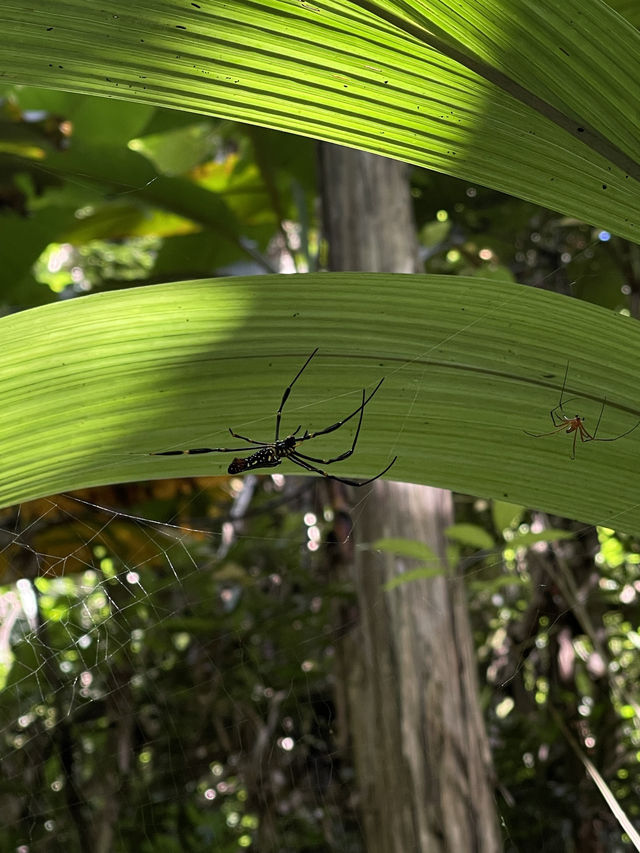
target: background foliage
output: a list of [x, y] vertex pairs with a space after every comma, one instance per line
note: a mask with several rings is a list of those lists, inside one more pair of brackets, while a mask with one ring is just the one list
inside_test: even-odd
[[[532, 13], [532, 4], [514, 3], [508, 29], [495, 2], [458, 30], [442, 16], [427, 22], [400, 4], [256, 5], [251, 23], [241, 20], [242, 4], [226, 4], [227, 29], [212, 52], [206, 42], [220, 21], [182, 8], [172, 30], [186, 25], [191, 41], [179, 44], [145, 4], [125, 15], [117, 3], [67, 3], [29, 8], [9, 2], [0, 13], [8, 38], [0, 50], [14, 80], [134, 98], [137, 104], [10, 86], [4, 90], [0, 169], [3, 257], [0, 285], [6, 313], [83, 294], [240, 272], [315, 271], [324, 260], [315, 217], [314, 154], [309, 141], [230, 123], [243, 118], [394, 154], [467, 178], [464, 182], [417, 170], [411, 179], [426, 271], [495, 282], [516, 281], [638, 317], [638, 247], [621, 239], [637, 234], [636, 114], [626, 106], [637, 72], [637, 34], [600, 3], [543, 5], [525, 30], [536, 45], [536, 75], [518, 36], [517, 14]], [[338, 715], [330, 675], [338, 608], [346, 631], [353, 619], [349, 591], [331, 582], [329, 554], [308, 547], [333, 533], [325, 499], [265, 480], [255, 485], [251, 513], [230, 544], [224, 524], [240, 494], [237, 482], [180, 481], [63, 496], [3, 510], [2, 581], [2, 841], [8, 848], [186, 850], [216, 849], [359, 850], [361, 843], [349, 753], [336, 738]], [[633, 538], [562, 521], [504, 503], [460, 499], [451, 550], [468, 579], [506, 849], [591, 849], [622, 850], [629, 846], [585, 773], [582, 757], [589, 754], [632, 819], [638, 822], [638, 544]], [[611, 523], [637, 511], [630, 484], [635, 436], [610, 445], [585, 446], [572, 464], [562, 437], [527, 441], [521, 429], [543, 430], [568, 358], [593, 413], [606, 393], [613, 431], [635, 412], [634, 326], [622, 320], [615, 335], [575, 325], [590, 309], [563, 302], [561, 322], [530, 328], [532, 348], [546, 338], [555, 375], [519, 423], [529, 395], [469, 411], [468, 389], [455, 394], [441, 431], [462, 471], [473, 463], [473, 440], [494, 439], [492, 419], [503, 421], [535, 485], [584, 508], [589, 520]], [[41, 405], [20, 411], [21, 372], [28, 360], [34, 383], [48, 385], [47, 365], [33, 356], [53, 329], [36, 311], [14, 362], [4, 359], [5, 442], [11, 435], [1, 486], [25, 493], [62, 458], [84, 465], [82, 404], [50, 411]], [[362, 471], [387, 453], [403, 422], [373, 413]], [[264, 405], [266, 430], [290, 362], [256, 378], [246, 406]], [[76, 352], [95, 373], [93, 400], [109, 399], [117, 371], [83, 341]], [[314, 376], [299, 405], [320, 399], [319, 417], [336, 408], [327, 386]], [[349, 364], [338, 390], [358, 390], [365, 366]], [[325, 38], [332, 49], [315, 55], [315, 76], [308, 86], [309, 43]], [[155, 109], [159, 103], [218, 113], [219, 119]], [[102, 409], [90, 428], [96, 445], [111, 426]], [[499, 188], [551, 205], [562, 214], [499, 195]], [[576, 754], [558, 723], [558, 714], [580, 737]], [[329, 281], [321, 293], [330, 318], [338, 313]], [[141, 429], [139, 455], [162, 445]], [[383, 22], [388, 12], [406, 19], [402, 34]], [[236, 63], [228, 76], [213, 66], [212, 55]], [[511, 499], [518, 468], [499, 477]], [[557, 45], [571, 56], [559, 81]], [[202, 409], [201, 433], [210, 436], [210, 412]], [[140, 424], [145, 406], [124, 402]], [[513, 358], [495, 337], [496, 357]], [[523, 316], [507, 305], [504, 324]], [[560, 543], [549, 527], [573, 534]], [[163, 375], [158, 387], [180, 391]], [[109, 450], [107, 464], [125, 464]], [[585, 37], [598, 32], [598, 51]], [[497, 49], [507, 34], [509, 55]], [[52, 54], [42, 69], [43, 44]]]

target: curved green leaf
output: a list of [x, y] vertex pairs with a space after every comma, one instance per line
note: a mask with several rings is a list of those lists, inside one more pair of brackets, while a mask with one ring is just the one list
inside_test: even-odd
[[639, 113], [627, 107], [628, 93], [640, 90], [640, 34], [601, 0], [487, 0], [480, 6], [473, 0], [445, 3], [372, 2], [261, 0], [233, 0], [220, 4], [141, 0], [133, 6], [120, 1], [50, 0], [5, 0], [0, 11], [3, 38], [0, 53], [5, 81], [98, 94], [222, 116], [328, 140], [394, 157], [481, 183], [579, 217], [634, 240], [640, 229]]
[[[2, 505], [89, 485], [171, 476], [224, 473], [232, 455], [150, 456], [149, 452], [208, 446], [236, 446], [227, 428], [266, 442], [274, 437], [274, 416], [284, 389], [315, 346], [320, 351], [297, 383], [284, 411], [283, 430], [324, 428], [358, 407], [363, 386], [371, 390], [382, 376], [386, 381], [366, 409], [359, 445], [354, 455], [330, 469], [345, 477], [371, 477], [398, 454], [398, 461], [388, 476], [505, 500], [627, 530], [640, 531], [640, 503], [635, 480], [640, 428], [619, 441], [579, 444], [576, 461], [570, 459], [571, 436], [561, 434], [535, 439], [524, 433], [550, 429], [549, 410], [557, 404], [568, 360], [566, 395], [592, 431], [606, 397], [599, 436], [612, 437], [634, 425], [640, 417], [636, 368], [640, 331], [637, 322], [579, 301], [503, 282], [449, 277], [372, 275], [328, 274], [245, 278], [153, 287], [95, 295], [0, 319], [3, 357], [0, 363], [0, 392], [5, 414], [0, 431], [3, 463], [0, 494]], [[311, 455], [327, 458], [348, 448], [353, 428], [347, 426], [312, 443]], [[290, 462], [281, 470], [300, 473]]]

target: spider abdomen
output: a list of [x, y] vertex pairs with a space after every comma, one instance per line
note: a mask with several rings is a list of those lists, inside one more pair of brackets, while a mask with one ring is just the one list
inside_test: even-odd
[[237, 458], [233, 459], [228, 468], [228, 474], [238, 474], [252, 469], [264, 467], [275, 467], [281, 464], [281, 459], [275, 446], [267, 446], [260, 449], [246, 458]]

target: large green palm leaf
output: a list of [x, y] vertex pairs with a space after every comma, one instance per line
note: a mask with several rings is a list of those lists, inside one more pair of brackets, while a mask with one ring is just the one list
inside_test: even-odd
[[[615, 442], [583, 444], [571, 461], [572, 437], [563, 434], [535, 440], [524, 433], [550, 430], [549, 410], [557, 404], [568, 362], [568, 415], [581, 414], [592, 431], [606, 396], [599, 436], [611, 437], [634, 426], [640, 417], [634, 361], [640, 337], [636, 322], [584, 303], [515, 285], [459, 277], [417, 276], [395, 276], [342, 274], [228, 279], [122, 291], [40, 308], [4, 319], [1, 377], [5, 417], [2, 429], [3, 465], [0, 500], [3, 504], [86, 485], [182, 474], [223, 474], [233, 455], [149, 456], [151, 452], [185, 448], [238, 446], [227, 428], [266, 442], [273, 438], [276, 412], [283, 391], [312, 350], [320, 351], [302, 376], [285, 408], [283, 431], [324, 428], [358, 407], [362, 386], [370, 390], [382, 376], [386, 380], [366, 410], [357, 453], [329, 470], [340, 476], [372, 476], [398, 454], [394, 477], [536, 506], [624, 529], [640, 529], [640, 507], [633, 471], [640, 444], [640, 429]], [[327, 458], [348, 448], [353, 429], [347, 427], [305, 447], [311, 455]], [[283, 471], [300, 470], [286, 462]]]
[[4, 80], [121, 98], [214, 114], [350, 145], [463, 177], [571, 214], [632, 239], [639, 233], [638, 114], [627, 106], [640, 90], [640, 34], [600, 0], [543, 0], [491, 0], [428, 4], [402, 2], [366, 3], [266, 0], [195, 3], [147, 0], [136, 3], [37, 0], [28, 6], [17, 0], [7, 0], [0, 11], [4, 37], [0, 52]]

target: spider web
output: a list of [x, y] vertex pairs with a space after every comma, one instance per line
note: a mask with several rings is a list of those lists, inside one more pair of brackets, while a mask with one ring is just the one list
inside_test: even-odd
[[[330, 682], [336, 640], [331, 603], [338, 596], [350, 597], [323, 575], [323, 539], [332, 528], [331, 513], [317, 495], [314, 481], [275, 477], [162, 483], [62, 496], [2, 514], [4, 578], [12, 567], [23, 577], [1, 589], [0, 659], [5, 672], [0, 727], [6, 850], [86, 849], [89, 804], [113, 850], [259, 849], [269, 835], [277, 850], [361, 850], [362, 829], [349, 795], [353, 767], [338, 752], [332, 731], [337, 718]], [[510, 686], [537, 677], [536, 646], [570, 615], [579, 621], [604, 588], [628, 609], [640, 594], [638, 563], [602, 557], [614, 535], [601, 534], [599, 588], [569, 581], [575, 574], [564, 571], [562, 547], [554, 551], [554, 570], [536, 568], [532, 553], [542, 561], [549, 547], [543, 533], [549, 520], [536, 514], [516, 521], [492, 547], [461, 547], [460, 559], [471, 598], [474, 624], [484, 630], [479, 652], [481, 669], [496, 692], [494, 707], [506, 716]], [[534, 618], [548, 620], [520, 650], [507, 635], [523, 601], [523, 592], [538, 599]], [[573, 645], [584, 666], [597, 666], [597, 636], [583, 626]], [[593, 527], [573, 525], [573, 539], [593, 548]], [[352, 514], [355, 537], [370, 494], [359, 495]], [[633, 706], [626, 677], [617, 684], [620, 701]], [[517, 538], [532, 534], [544, 537], [526, 553]], [[606, 628], [613, 645], [624, 632], [620, 621]], [[490, 510], [486, 501], [471, 502], [480, 517]], [[635, 719], [629, 727], [628, 738], [640, 738]], [[265, 816], [272, 809], [278, 820], [265, 828]], [[605, 650], [615, 663], [625, 657]], [[458, 530], [460, 543], [473, 534]]]
[[[124, 494], [138, 506], [153, 495], [159, 516], [172, 503], [183, 517], [202, 518], [206, 526], [180, 524], [174, 513], [163, 521], [97, 503], [95, 495], [62, 496], [4, 516], [2, 556], [29, 577], [4, 587], [0, 602], [3, 616], [1, 656], [5, 679], [0, 730], [3, 748], [4, 809], [8, 845], [17, 850], [46, 849], [47, 842], [84, 850], [82, 811], [88, 804], [120, 798], [125, 783], [131, 800], [121, 804], [116, 825], [121, 836], [105, 849], [131, 849], [133, 825], [145, 827], [135, 849], [187, 849], [172, 840], [179, 810], [190, 809], [194, 849], [207, 838], [221, 850], [246, 847], [257, 831], [252, 791], [243, 780], [263, 764], [265, 792], [283, 775], [292, 777], [289, 795], [311, 787], [296, 818], [310, 838], [323, 838], [322, 822], [333, 822], [332, 836], [346, 836], [350, 831], [332, 802], [336, 762], [327, 751], [332, 711], [326, 684], [331, 660], [328, 599], [310, 585], [309, 558], [318, 548], [317, 516], [298, 509], [295, 526], [285, 514], [274, 524], [279, 508], [300, 502], [312, 483], [284, 491], [284, 478], [268, 478], [266, 488], [250, 477], [224, 488], [180, 485], [164, 504], [153, 492]], [[279, 792], [282, 807], [287, 806], [286, 792]], [[309, 800], [323, 813], [312, 815]], [[103, 500], [115, 497], [106, 489]]]

